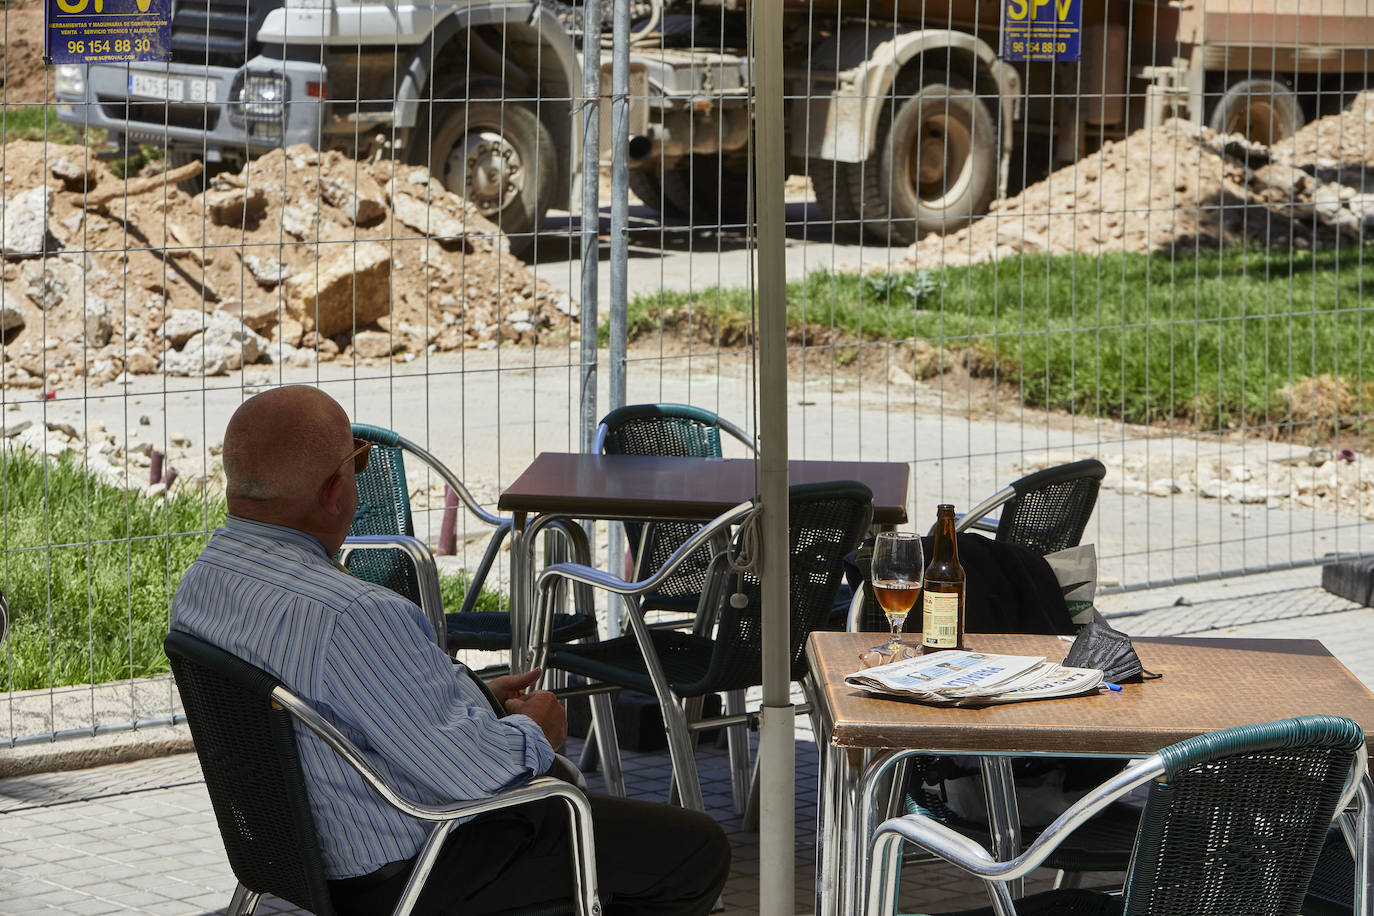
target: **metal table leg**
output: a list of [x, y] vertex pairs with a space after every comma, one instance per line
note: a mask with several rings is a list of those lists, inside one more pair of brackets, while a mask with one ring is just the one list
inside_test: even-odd
[[[996, 756], [982, 756], [980, 760], [982, 776], [994, 857], [1000, 861], [1005, 861], [1015, 858], [1021, 850], [1021, 836], [1018, 806], [1010, 757]], [[1007, 889], [1013, 898], [1021, 898], [1023, 891], [1023, 879], [1017, 879], [1007, 882]]]
[[817, 731], [820, 757], [820, 770], [818, 782], [817, 827], [817, 851], [815, 867], [815, 916], [837, 916], [839, 901], [839, 864], [844, 827], [840, 794], [840, 772], [846, 765], [842, 759], [846, 752], [831, 745], [824, 737], [829, 732]]
[[1357, 842], [1353, 851], [1354, 873], [1353, 911], [1356, 916], [1371, 916], [1374, 912], [1374, 897], [1371, 893], [1370, 882], [1374, 874], [1370, 871], [1374, 864], [1371, 858], [1374, 854], [1374, 814], [1371, 810], [1371, 792], [1374, 788], [1374, 783], [1367, 774], [1362, 777], [1356, 796], [1356, 807], [1355, 822]]

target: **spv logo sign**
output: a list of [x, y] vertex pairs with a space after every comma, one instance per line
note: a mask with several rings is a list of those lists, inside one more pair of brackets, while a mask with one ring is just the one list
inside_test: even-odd
[[1081, 29], [1081, 0], [1005, 0], [1002, 21], [1002, 57], [1007, 60], [1052, 61], [1077, 61], [1079, 57], [1079, 41]]
[[45, 0], [45, 57], [50, 64], [141, 61], [162, 62], [169, 58], [171, 0]]
[[[58, 8], [67, 14], [78, 14], [86, 12], [88, 8], [99, 14], [104, 12], [104, 0], [63, 0], [56, 0]], [[153, 0], [135, 0], [138, 12], [147, 14]]]

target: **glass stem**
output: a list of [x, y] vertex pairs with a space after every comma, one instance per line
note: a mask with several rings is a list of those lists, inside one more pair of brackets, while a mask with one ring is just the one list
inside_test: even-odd
[[900, 637], [901, 629], [904, 623], [905, 617], [889, 619], [891, 634], [891, 645], [895, 647], [900, 645]]

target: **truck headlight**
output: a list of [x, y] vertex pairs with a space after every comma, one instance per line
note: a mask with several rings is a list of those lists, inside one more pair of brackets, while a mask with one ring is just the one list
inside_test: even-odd
[[62, 64], [55, 68], [54, 88], [57, 94], [72, 96], [85, 96], [84, 65]]
[[249, 72], [243, 75], [238, 85], [237, 104], [229, 106], [231, 123], [243, 127], [250, 138], [270, 142], [279, 141], [283, 135], [288, 91], [288, 84], [283, 77], [269, 73]]
[[281, 118], [286, 95], [286, 85], [284, 80], [278, 76], [259, 74], [248, 74], [245, 78], [241, 97], [246, 118], [254, 120], [263, 119], [277, 120]]

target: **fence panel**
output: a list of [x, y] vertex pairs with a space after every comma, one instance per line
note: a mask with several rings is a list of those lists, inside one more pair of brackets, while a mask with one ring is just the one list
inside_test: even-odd
[[[189, 0], [172, 8], [169, 61], [42, 65], [42, 4], [13, 0], [4, 7], [1, 246], [3, 589], [12, 622], [3, 645], [4, 735], [11, 745], [168, 720], [177, 711], [159, 646], [176, 580], [225, 513], [218, 452], [227, 415], [250, 393], [284, 382], [323, 386], [358, 420], [392, 427], [446, 461], [487, 507], [539, 451], [584, 448], [592, 419], [623, 399], [698, 403], [754, 431], [764, 404], [755, 384], [752, 305], [750, 3], [683, 0], [603, 3], [583, 45], [587, 9], [558, 2], [405, 4]], [[1365, 365], [1365, 241], [1374, 221], [1374, 189], [1369, 188], [1371, 10], [1358, 0], [954, 2], [942, 0], [784, 2], [791, 446], [794, 457], [890, 459], [912, 464], [912, 526], [924, 530], [943, 500], [964, 508], [1036, 468], [1095, 455], [1110, 469], [1087, 539], [1097, 544], [1102, 587], [1128, 589], [1310, 564], [1367, 550], [1374, 477], [1365, 458], [1371, 389]], [[411, 470], [419, 535], [439, 547], [446, 498], [440, 480]], [[475, 568], [487, 531], [458, 512], [450, 573]], [[584, 168], [583, 137], [597, 125], [600, 174]]]

